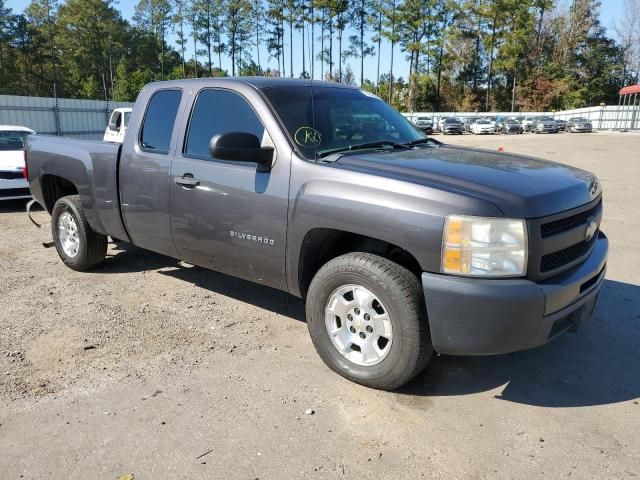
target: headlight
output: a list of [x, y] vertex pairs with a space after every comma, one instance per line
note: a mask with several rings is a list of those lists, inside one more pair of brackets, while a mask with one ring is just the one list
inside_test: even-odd
[[472, 276], [511, 277], [526, 275], [527, 255], [527, 233], [525, 221], [518, 219], [491, 218], [456, 215], [448, 215], [445, 220], [442, 245], [441, 268], [441, 273]]

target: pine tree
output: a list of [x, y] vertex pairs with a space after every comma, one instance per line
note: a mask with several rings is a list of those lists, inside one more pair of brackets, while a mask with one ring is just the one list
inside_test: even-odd
[[227, 45], [227, 54], [231, 57], [232, 72], [232, 76], [236, 76], [236, 69], [239, 63], [242, 64], [242, 50], [246, 47], [249, 36], [252, 31], [251, 14], [251, 5], [250, 0], [228, 0], [225, 4], [225, 15], [224, 20], [226, 28], [228, 44]]
[[182, 78], [186, 78], [186, 50], [187, 42], [185, 29], [187, 10], [187, 5], [185, 0], [174, 0], [174, 13], [172, 20], [178, 37], [176, 43], [180, 49], [182, 69]]
[[165, 75], [165, 63], [166, 37], [171, 26], [172, 6], [169, 0], [140, 0], [135, 9], [134, 20], [139, 28], [152, 34], [156, 39], [158, 46], [158, 52], [160, 67], [160, 79], [164, 81]]
[[351, 57], [359, 60], [360, 66], [360, 86], [364, 86], [364, 62], [366, 57], [374, 54], [375, 50], [368, 42], [366, 36], [368, 32], [373, 11], [371, 0], [357, 0], [351, 3], [349, 10], [349, 16], [351, 19], [351, 25], [356, 34], [349, 36], [350, 45], [346, 53], [346, 58]]

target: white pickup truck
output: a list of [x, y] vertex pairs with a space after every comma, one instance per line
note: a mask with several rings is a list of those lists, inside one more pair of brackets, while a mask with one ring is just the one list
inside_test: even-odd
[[105, 130], [103, 142], [118, 143], [122, 144], [132, 111], [132, 108], [115, 108], [113, 111], [108, 124]]

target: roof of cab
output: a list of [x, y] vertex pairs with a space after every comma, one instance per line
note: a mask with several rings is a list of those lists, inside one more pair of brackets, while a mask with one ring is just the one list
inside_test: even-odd
[[149, 85], [179, 86], [222, 83], [235, 82], [250, 85], [258, 89], [273, 87], [287, 87], [302, 86], [325, 87], [358, 89], [358, 87], [334, 82], [280, 77], [263, 77], [257, 76], [251, 77], [210, 77], [194, 79], [170, 80], [171, 81], [154, 82]]

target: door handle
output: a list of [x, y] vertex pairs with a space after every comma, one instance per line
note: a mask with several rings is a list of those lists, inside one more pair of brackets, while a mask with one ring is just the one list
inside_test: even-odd
[[175, 183], [184, 187], [188, 188], [192, 188], [197, 186], [200, 185], [200, 181], [194, 178], [192, 174], [185, 174], [181, 177], [175, 177], [174, 179]]

